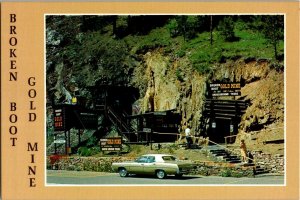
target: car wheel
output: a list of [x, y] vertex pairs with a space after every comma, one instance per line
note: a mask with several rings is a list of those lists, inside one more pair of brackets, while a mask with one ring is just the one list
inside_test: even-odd
[[166, 175], [165, 171], [161, 170], [157, 170], [159, 171], [156, 171], [156, 174], [157, 178], [162, 179], [166, 177]]
[[121, 168], [120, 167], [119, 172], [120, 177], [127, 177], [128, 175], [128, 173], [126, 169], [125, 168]]

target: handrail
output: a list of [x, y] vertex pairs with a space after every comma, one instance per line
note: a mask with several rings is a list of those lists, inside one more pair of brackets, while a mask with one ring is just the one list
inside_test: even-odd
[[237, 136], [237, 133], [236, 135], [224, 136], [224, 138], [233, 137]]
[[125, 130], [130, 131], [131, 128], [127, 126], [127, 124], [122, 120], [120, 116], [116, 114], [114, 110], [109, 106], [107, 106], [108, 113], [112, 115], [118, 124], [118, 125], [122, 126]]
[[[240, 153], [236, 153], [235, 151], [228, 148], [227, 147], [214, 142], [208, 139], [208, 141], [212, 143], [218, 145], [216, 146], [220, 146], [225, 149], [235, 154], [242, 155]], [[253, 159], [251, 158], [246, 156], [247, 159], [252, 160], [255, 165], [256, 165], [256, 163], [255, 159]]]
[[[259, 132], [266, 131], [275, 130], [285, 128], [283, 127], [279, 127], [275, 128], [271, 128], [258, 131], [254, 131], [247, 133], [242, 133], [246, 135], [250, 135], [255, 134]], [[225, 136], [224, 137], [225, 141], [225, 145], [227, 145], [227, 138], [229, 138], [238, 136], [238, 134], [235, 135]]]

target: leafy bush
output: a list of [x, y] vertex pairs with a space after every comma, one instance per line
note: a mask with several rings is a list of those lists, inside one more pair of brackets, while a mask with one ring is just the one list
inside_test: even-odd
[[225, 177], [232, 177], [232, 170], [228, 168], [226, 168], [220, 172], [220, 176]]
[[211, 65], [209, 63], [205, 62], [203, 63], [194, 63], [193, 66], [200, 74], [205, 74], [210, 72], [211, 70]]
[[180, 49], [180, 50], [176, 52], [176, 55], [180, 58], [184, 56], [185, 56], [185, 50]]
[[240, 169], [235, 169], [237, 170], [229, 168], [226, 168], [222, 170], [219, 175], [223, 177], [234, 177], [238, 178], [243, 177], [243, 172], [239, 170], [242, 170]]
[[98, 143], [98, 139], [94, 136], [93, 136], [89, 138], [87, 142], [87, 146], [90, 147], [96, 146]]
[[83, 156], [90, 156], [98, 154], [100, 151], [100, 147], [94, 147], [90, 148], [86, 147], [80, 147], [78, 150], [78, 155]]
[[179, 81], [182, 82], [184, 81], [182, 74], [182, 71], [179, 69], [177, 69], [176, 72], [176, 76]]

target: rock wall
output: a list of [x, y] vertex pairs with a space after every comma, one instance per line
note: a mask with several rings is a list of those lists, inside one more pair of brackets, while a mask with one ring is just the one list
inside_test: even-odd
[[69, 170], [76, 171], [86, 171], [107, 172], [112, 172], [111, 164], [114, 162], [118, 162], [131, 161], [135, 159], [136, 158], [126, 157], [56, 157], [52, 156], [47, 158], [47, 169]]
[[[107, 172], [113, 172], [111, 166], [113, 162], [119, 162], [132, 161], [136, 158], [132, 157], [55, 157], [57, 158], [51, 157], [47, 157], [47, 169], [58, 170], [81, 171]], [[254, 167], [247, 167], [232, 165], [228, 165], [227, 163], [205, 162], [196, 162], [195, 164], [196, 168], [189, 173], [192, 174], [201, 175], [205, 176], [216, 175], [228, 177], [228, 176], [237, 177], [254, 177]]]
[[273, 155], [269, 153], [264, 153], [260, 151], [251, 151], [252, 154], [257, 164], [258, 165], [266, 171], [266, 172], [280, 174], [284, 174], [284, 155], [280, 154], [277, 154]]
[[[241, 82], [244, 86], [241, 91], [242, 95], [237, 98], [250, 101], [250, 105], [246, 112], [242, 117], [239, 127], [239, 132], [257, 131], [273, 123], [283, 123], [284, 119], [284, 73], [276, 68], [266, 60], [257, 60], [253, 59], [249, 60], [242, 59], [214, 65], [210, 74], [202, 75], [193, 69], [188, 61], [184, 59], [172, 59], [159, 51], [151, 51], [142, 56], [142, 67], [138, 67], [140, 76], [133, 77], [135, 83], [140, 82], [144, 82], [144, 93], [139, 101], [142, 111], [159, 111], [171, 109], [175, 109], [182, 114], [182, 120], [181, 124], [182, 130], [188, 123], [192, 128], [192, 133], [199, 136], [200, 125], [205, 97], [206, 87], [206, 82], [221, 81]], [[227, 98], [233, 99], [233, 97], [224, 97]]]
[[202, 115], [202, 108], [204, 101], [205, 88], [206, 77], [194, 72], [194, 71], [186, 60], [172, 60], [167, 56], [163, 55], [159, 52], [147, 52], [143, 57], [143, 64], [144, 68], [138, 70], [144, 70], [144, 73], [138, 72], [141, 76], [136, 76], [136, 80], [133, 82], [142, 82], [144, 79], [146, 87], [145, 93], [139, 102], [143, 112], [150, 111], [160, 111], [172, 109], [175, 109], [182, 114], [182, 119], [181, 126], [183, 127], [189, 124], [192, 128], [192, 132], [198, 133], [199, 127], [199, 122]]
[[[206, 82], [217, 81], [241, 81], [244, 85], [241, 91], [242, 95], [239, 99], [250, 100], [250, 105], [243, 116], [239, 125], [239, 133], [257, 131], [262, 129], [269, 125], [276, 124], [282, 125], [284, 121], [284, 74], [281, 68], [275, 67], [266, 60], [244, 59], [239, 59], [234, 61], [230, 60], [220, 64], [213, 65], [210, 73], [206, 74], [201, 74], [195, 70], [189, 62], [187, 58], [174, 58], [167, 54], [162, 49], [155, 49], [144, 54], [136, 55], [132, 55], [134, 62], [134, 71], [130, 77], [130, 85], [137, 87], [140, 90], [141, 98], [134, 103], [139, 107], [140, 112], [153, 111], [159, 111], [175, 109], [182, 114], [181, 128], [180, 130], [181, 134], [186, 125], [191, 126], [192, 134], [201, 135], [200, 130], [200, 124], [205, 98], [206, 86]], [[83, 77], [78, 76], [73, 72], [68, 72], [68, 68], [64, 67], [63, 64], [56, 65], [55, 72], [49, 74], [48, 80], [47, 93], [54, 94], [55, 100], [62, 101], [70, 99], [71, 95], [69, 85], [85, 85], [75, 82]], [[84, 68], [81, 72], [76, 72], [89, 80], [85, 83], [94, 84], [98, 77], [97, 73], [88, 71]], [[92, 96], [82, 88], [79, 87], [80, 92], [89, 100]], [[284, 131], [281, 131], [282, 136]]]
[[284, 73], [281, 71], [277, 71], [272, 64], [265, 60], [251, 61], [239, 60], [234, 62], [232, 61], [226, 63], [215, 67], [214, 71], [213, 80], [223, 80], [238, 81], [236, 82], [242, 81], [244, 85], [241, 91], [242, 96], [239, 99], [250, 100], [250, 105], [242, 117], [240, 125], [240, 131], [246, 132], [259, 130], [268, 125], [274, 122], [284, 122]]

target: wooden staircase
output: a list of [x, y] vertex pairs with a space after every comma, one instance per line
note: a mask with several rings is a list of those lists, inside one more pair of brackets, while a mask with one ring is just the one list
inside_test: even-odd
[[251, 161], [247, 163], [242, 163], [240, 156], [233, 152], [226, 149], [221, 146], [217, 145], [213, 145], [205, 147], [205, 149], [211, 157], [215, 158], [216, 160], [220, 162], [224, 162], [229, 163], [235, 165], [241, 165], [244, 167], [253, 167], [253, 168], [255, 171], [255, 175], [267, 173], [269, 173], [270, 172], [263, 167], [262, 167], [258, 164]]

